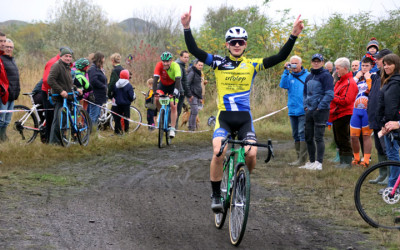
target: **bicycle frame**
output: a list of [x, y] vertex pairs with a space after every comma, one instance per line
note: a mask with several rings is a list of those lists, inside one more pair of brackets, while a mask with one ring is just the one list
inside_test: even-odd
[[[19, 121], [22, 126], [26, 129], [34, 130], [36, 131], [40, 131], [40, 128], [44, 126], [45, 122], [45, 120], [43, 121], [41, 120], [38, 112], [37, 109], [41, 104], [35, 104], [32, 95], [32, 93], [25, 93], [22, 95], [29, 95], [30, 99], [31, 99], [32, 107], [28, 113], [27, 111]], [[32, 113], [33, 113], [37, 120], [39, 124], [38, 128], [24, 126], [24, 125], [26, 121]]]
[[[170, 98], [168, 97], [169, 96], [161, 95], [159, 99], [161, 106], [157, 121], [159, 127], [160, 126], [162, 125], [164, 127], [162, 127], [165, 132], [168, 132], [169, 128], [168, 124], [169, 124], [170, 103]], [[164, 124], [160, 124], [160, 118], [161, 110], [163, 110], [165, 111], [164, 116]]]
[[[63, 108], [66, 108], [68, 114], [68, 118], [70, 121], [72, 125], [74, 132], [82, 131], [89, 128], [84, 127], [79, 129], [78, 130], [77, 123], [78, 125], [77, 120], [78, 116], [77, 115], [77, 107], [80, 106], [81, 106], [77, 100], [76, 97], [75, 92], [71, 92], [67, 94], [73, 96], [73, 101], [68, 101], [67, 98], [63, 98]], [[70, 109], [68, 104], [70, 104], [72, 108], [72, 112], [73, 114], [71, 116], [71, 109]], [[62, 116], [61, 118], [61, 122], [63, 122], [62, 120]]]

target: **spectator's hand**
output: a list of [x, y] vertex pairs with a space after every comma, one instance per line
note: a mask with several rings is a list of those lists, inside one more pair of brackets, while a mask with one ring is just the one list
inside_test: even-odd
[[60, 94], [63, 98], [67, 98], [68, 97], [68, 93], [67, 92], [63, 90]]
[[291, 33], [292, 35], [297, 37], [302, 31], [304, 27], [304, 25], [303, 20], [300, 20], [301, 15], [299, 15], [297, 19], [295, 21], [293, 25], [293, 28]]
[[192, 102], [193, 98], [193, 96], [192, 96], [188, 98], [189, 102]]
[[203, 104], [204, 104], [204, 100], [202, 99], [200, 99], [200, 103]]
[[371, 77], [371, 73], [369, 71], [365, 73], [364, 74], [365, 79], [370, 79]]
[[189, 12], [184, 13], [181, 17], [181, 22], [184, 28], [184, 29], [188, 29], [190, 28], [191, 14], [192, 6], [190, 6]]
[[287, 69], [287, 68], [290, 63], [291, 62], [287, 62], [284, 64], [284, 68]]
[[82, 97], [83, 93], [82, 89], [80, 89], [78, 88], [77, 90], [79, 94], [80, 97], [81, 95]]
[[358, 79], [360, 79], [364, 74], [360, 71], [362, 70], [358, 71], [355, 77]]
[[391, 132], [389, 131], [395, 130], [400, 128], [400, 123], [399, 125], [398, 121], [390, 121], [386, 123], [384, 129], [385, 127], [386, 132]]
[[208, 84], [208, 80], [205, 79], [204, 81], [204, 85], [207, 85]]

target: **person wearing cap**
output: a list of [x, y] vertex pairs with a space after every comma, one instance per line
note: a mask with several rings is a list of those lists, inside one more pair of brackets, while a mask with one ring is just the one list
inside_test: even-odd
[[[225, 35], [226, 47], [229, 51], [230, 55], [224, 56], [210, 54], [198, 48], [193, 36], [190, 28], [191, 14], [191, 6], [189, 12], [184, 13], [181, 17], [181, 21], [184, 31], [185, 42], [190, 53], [205, 64], [213, 68], [215, 76], [218, 95], [218, 113], [214, 130], [213, 139], [213, 155], [210, 166], [210, 178], [212, 190], [212, 200], [211, 207], [214, 213], [221, 213], [223, 209], [221, 198], [221, 191], [220, 187], [223, 173], [223, 163], [225, 153], [220, 156], [217, 156], [221, 146], [221, 141], [230, 134], [238, 131], [238, 139], [256, 142], [256, 136], [253, 124], [252, 115], [250, 111], [250, 94], [254, 78], [259, 71], [269, 68], [285, 60], [291, 52], [297, 38], [303, 30], [304, 26], [303, 21], [298, 17], [295, 21], [290, 35], [288, 40], [279, 51], [278, 54], [263, 58], [247, 58], [243, 55], [247, 47], [247, 40], [248, 36], [246, 30], [241, 27], [233, 27], [228, 30]], [[246, 158], [245, 160], [250, 172], [255, 168], [256, 161], [257, 147], [253, 147], [246, 146]]]
[[[43, 107], [45, 111], [45, 117], [46, 121], [53, 121], [54, 113], [54, 105], [50, 102], [49, 98], [50, 92], [50, 87], [48, 83], [48, 78], [52, 65], [58, 61], [59, 61], [60, 57], [61, 49], [65, 48], [69, 49], [73, 54], [73, 51], [69, 48], [65, 46], [64, 47], [60, 47], [59, 52], [57, 55], [46, 62], [42, 78], [43, 79], [42, 88], [41, 86], [42, 94]], [[46, 143], [49, 143], [50, 136], [51, 130], [51, 122], [47, 122], [45, 127], [44, 140], [42, 140]]]
[[[131, 103], [135, 100], [135, 94], [132, 86], [129, 81], [130, 77], [130, 73], [127, 69], [120, 71], [119, 80], [115, 84], [113, 92], [114, 92], [114, 97], [116, 105], [116, 113], [123, 117], [130, 118], [130, 107]], [[120, 135], [122, 134], [121, 118], [119, 116], [118, 119], [115, 119], [115, 129], [114, 133]], [[125, 119], [124, 122], [124, 132], [127, 133], [129, 132], [129, 121]]]
[[[375, 37], [372, 37], [368, 43], [366, 48], [367, 52], [366, 53], [361, 60], [365, 58], [367, 54], [372, 55], [370, 56], [376, 57], [379, 52], [379, 44]], [[372, 69], [371, 72], [372, 73], [376, 72], [379, 70], [376, 64]], [[358, 70], [359, 72], [361, 69], [361, 65], [360, 63]]]
[[284, 89], [288, 90], [288, 100], [287, 104], [288, 108], [288, 114], [290, 119], [290, 123], [292, 128], [292, 136], [294, 140], [294, 144], [297, 155], [297, 160], [288, 164], [294, 166], [302, 165], [306, 163], [308, 154], [305, 139], [305, 112], [303, 106], [303, 93], [305, 81], [306, 77], [310, 74], [307, 69], [303, 68], [302, 63], [302, 59], [298, 56], [292, 56], [289, 62], [285, 63], [284, 69], [279, 86]]
[[[68, 48], [63, 48], [60, 53], [60, 59], [52, 65], [47, 79], [47, 83], [51, 89], [51, 94], [54, 105], [54, 114], [58, 114], [63, 105], [63, 99], [68, 98], [68, 94], [74, 87], [72, 78], [71, 74], [72, 58], [72, 51]], [[58, 122], [57, 115], [54, 115], [51, 128], [49, 143], [54, 144], [61, 145], [60, 128]], [[81, 96], [82, 90], [78, 89]]]
[[306, 114], [305, 135], [309, 157], [309, 162], [298, 168], [302, 168], [312, 170], [322, 170], [322, 166], [325, 148], [324, 138], [325, 127], [329, 117], [330, 109], [330, 104], [334, 96], [333, 85], [333, 78], [329, 71], [324, 68], [324, 57], [320, 54], [314, 54], [311, 59], [311, 74], [307, 76], [305, 83], [303, 94], [304, 103], [304, 107]]
[[[0, 103], [0, 110], [14, 110], [14, 101], [17, 100], [20, 93], [20, 76], [18, 68], [16, 64], [13, 56], [14, 44], [12, 40], [7, 38], [4, 48], [5, 48], [4, 54], [0, 56], [1, 60], [2, 60], [9, 84], [8, 89], [9, 96], [6, 104]], [[0, 113], [0, 141], [5, 141], [7, 138], [6, 134], [6, 130], [10, 122], [12, 117], [12, 113]]]
[[[379, 137], [378, 134], [381, 128], [378, 122], [377, 117], [378, 108], [379, 102], [379, 98], [381, 91], [381, 72], [383, 72], [383, 64], [382, 62], [385, 55], [392, 54], [390, 50], [385, 48], [380, 51], [375, 57], [378, 70], [376, 73], [376, 80], [372, 82], [370, 91], [369, 96], [369, 104], [367, 108], [368, 120], [370, 128], [373, 129], [374, 145], [377, 151], [378, 158], [378, 162], [382, 162], [387, 160], [386, 153], [386, 147], [384, 137]], [[370, 181], [370, 183], [383, 185], [387, 185], [388, 179], [389, 167], [386, 169], [380, 168], [379, 176], [375, 179]]]

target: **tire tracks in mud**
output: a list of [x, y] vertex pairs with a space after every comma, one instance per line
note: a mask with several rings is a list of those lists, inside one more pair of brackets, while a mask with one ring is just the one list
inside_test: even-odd
[[[195, 144], [177, 144], [163, 149], [153, 148], [145, 148], [97, 157], [78, 164], [63, 163], [51, 170], [55, 174], [73, 174], [82, 185], [61, 187], [51, 186], [35, 190], [36, 196], [23, 191], [19, 192], [11, 189], [3, 189], [0, 196], [13, 193], [14, 200], [0, 201], [0, 249], [41, 249], [45, 248], [66, 249], [210, 249], [214, 248], [231, 249], [227, 221], [222, 230], [216, 229], [213, 222], [213, 215], [210, 208], [209, 164], [212, 152], [210, 143]], [[251, 205], [245, 236], [239, 249], [321, 249], [330, 248], [345, 249], [351, 246], [355, 249], [369, 249], [371, 245], [357, 243], [366, 241], [365, 236], [353, 229], [345, 229], [326, 221], [311, 219], [303, 209], [294, 206], [290, 199], [295, 199], [294, 195], [273, 186], [265, 187], [258, 185], [256, 177], [252, 184]], [[278, 202], [272, 202], [267, 198], [271, 195], [291, 198]], [[275, 145], [275, 151], [284, 150], [289, 147], [288, 143]], [[261, 148], [259, 156], [264, 154]], [[263, 160], [259, 159], [260, 165]]]

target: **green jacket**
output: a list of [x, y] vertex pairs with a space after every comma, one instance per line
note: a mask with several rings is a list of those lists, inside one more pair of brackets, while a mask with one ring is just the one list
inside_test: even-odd
[[[60, 58], [57, 62], [52, 65], [48, 78], [48, 83], [51, 88], [51, 93], [54, 94], [59, 94], [64, 90], [67, 92], [71, 92], [71, 91], [73, 87], [73, 82], [71, 74], [71, 70], [70, 65], [64, 63]], [[63, 98], [59, 96], [55, 96], [54, 99], [59, 101]]]

